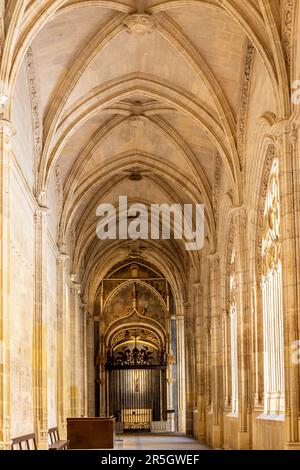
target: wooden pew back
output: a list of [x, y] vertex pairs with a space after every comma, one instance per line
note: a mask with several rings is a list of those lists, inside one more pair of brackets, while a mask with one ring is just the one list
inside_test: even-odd
[[35, 434], [27, 434], [29, 435], [20, 436], [12, 439], [11, 442], [11, 450], [37, 450], [37, 448]]

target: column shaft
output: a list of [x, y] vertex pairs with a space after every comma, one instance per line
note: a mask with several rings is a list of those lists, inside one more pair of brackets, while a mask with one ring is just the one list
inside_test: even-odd
[[15, 131], [13, 125], [8, 121], [4, 119], [0, 119], [0, 242], [0, 340], [0, 450], [6, 449], [10, 449], [10, 169], [11, 147], [11, 141]]
[[37, 443], [39, 449], [48, 449], [48, 382], [47, 359], [47, 311], [46, 306], [47, 284], [47, 224], [48, 208], [40, 206], [36, 211], [35, 220], [35, 306], [33, 332], [33, 387], [34, 409], [34, 424]]

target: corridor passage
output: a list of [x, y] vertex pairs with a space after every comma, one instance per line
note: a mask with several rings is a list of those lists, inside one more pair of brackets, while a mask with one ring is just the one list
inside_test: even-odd
[[179, 434], [174, 435], [150, 434], [134, 434], [122, 434], [117, 437], [116, 450], [209, 450], [209, 447], [190, 437]]

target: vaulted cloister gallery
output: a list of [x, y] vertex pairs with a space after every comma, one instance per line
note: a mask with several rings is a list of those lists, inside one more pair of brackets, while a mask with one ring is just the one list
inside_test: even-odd
[[[48, 430], [57, 426], [61, 439], [67, 439], [67, 418], [114, 416], [117, 433], [145, 432], [157, 435], [183, 433], [214, 449], [300, 449], [300, 280], [300, 160], [299, 156], [300, 92], [300, 0], [1, 0], [0, 5], [0, 75], [0, 257], [1, 269], [0, 322], [0, 449], [10, 449], [12, 439], [34, 433], [38, 449], [48, 449]], [[171, 220], [170, 237], [163, 237], [160, 223], [155, 237], [128, 235], [118, 198], [127, 197], [126, 223], [141, 226], [141, 214], [152, 205], [204, 205], [204, 241], [202, 249], [187, 249], [186, 238], [178, 236], [176, 213]], [[116, 209], [117, 237], [98, 238], [99, 204], [112, 204]]]

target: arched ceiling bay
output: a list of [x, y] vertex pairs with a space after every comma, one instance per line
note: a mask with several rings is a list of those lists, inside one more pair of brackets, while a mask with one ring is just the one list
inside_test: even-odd
[[[63, 243], [72, 229], [76, 236], [74, 266], [82, 272], [89, 263], [89, 272], [95, 273], [100, 259], [121, 248], [122, 242], [98, 244], [95, 233], [95, 209], [100, 202], [116, 203], [119, 195], [127, 195], [131, 201], [143, 200], [146, 204], [162, 202], [171, 203], [204, 203], [206, 211], [206, 234], [212, 247], [215, 235], [215, 222], [213, 210], [213, 196], [217, 158], [222, 159], [228, 187], [235, 203], [240, 203], [242, 183], [237, 141], [237, 128], [245, 54], [248, 42], [253, 42], [275, 91], [278, 113], [286, 112], [285, 76], [282, 70], [282, 51], [278, 50], [276, 38], [276, 12], [258, 0], [244, 2], [233, 0], [68, 0], [24, 2], [11, 1], [7, 28], [18, 32], [9, 36], [8, 41], [13, 51], [10, 56], [4, 49], [1, 86], [8, 90], [13, 88], [26, 50], [30, 45], [34, 60], [35, 74], [39, 84], [40, 118], [43, 124], [41, 153], [36, 184], [38, 198], [45, 193], [55, 166], [59, 169], [63, 188], [62, 209], [58, 242]], [[165, 242], [165, 262], [172, 251], [174, 266], [182, 266], [184, 255], [180, 242]], [[161, 248], [159, 243], [149, 242], [154, 258], [158, 259]], [[131, 174], [139, 175], [135, 181]]]

